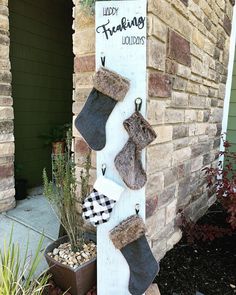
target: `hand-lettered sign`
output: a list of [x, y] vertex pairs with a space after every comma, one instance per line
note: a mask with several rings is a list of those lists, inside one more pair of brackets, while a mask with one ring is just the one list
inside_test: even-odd
[[[103, 38], [107, 40], [114, 38], [116, 39], [116, 43], [120, 42], [123, 45], [146, 45], [146, 13], [142, 11], [137, 12], [138, 8], [132, 12], [134, 13], [130, 14], [128, 1], [125, 2], [127, 10], [124, 7], [123, 1], [110, 1], [104, 6], [105, 1], [101, 1], [103, 2], [98, 3], [97, 7], [103, 6], [99, 10], [99, 14], [96, 19], [96, 32], [99, 36], [99, 39]], [[113, 5], [111, 3], [117, 3]], [[144, 0], [140, 2], [145, 2]]]
[[[147, 20], [146, 13], [146, 1], [140, 0], [136, 1], [96, 1], [96, 65], [97, 69], [103, 64], [108, 68], [115, 71], [130, 80], [130, 89], [124, 100], [117, 103], [108, 120], [106, 126], [106, 144], [105, 148], [97, 153], [97, 172], [98, 176], [102, 173], [101, 168], [103, 164], [106, 164], [106, 177], [123, 186], [125, 189], [114, 209], [108, 222], [98, 226], [97, 231], [97, 252], [98, 258], [97, 263], [98, 277], [97, 281], [98, 287], [98, 295], [130, 295], [128, 290], [129, 276], [129, 266], [120, 251], [115, 248], [109, 237], [109, 231], [117, 225], [124, 219], [131, 215], [135, 214], [135, 208], [136, 204], [140, 204], [140, 215], [145, 220], [145, 188], [135, 191], [126, 187], [114, 165], [114, 161], [115, 157], [120, 151], [128, 140], [128, 135], [123, 126], [123, 121], [129, 117], [135, 110], [135, 99], [140, 96], [143, 102], [141, 112], [145, 117], [146, 105], [146, 24]], [[145, 165], [145, 151], [142, 155], [143, 164]]]
[[[127, 44], [128, 45], [140, 45], [138, 44], [144, 45], [145, 43], [145, 36], [134, 36], [130, 35], [130, 31], [131, 33], [135, 27], [141, 30], [145, 27], [146, 17], [142, 16], [136, 17], [135, 15], [133, 18], [129, 19], [126, 17], [121, 17], [120, 20], [119, 24], [115, 24], [110, 21], [110, 19], [107, 20], [107, 22], [101, 25], [96, 28], [96, 32], [99, 34], [104, 34], [105, 38], [108, 40], [113, 37], [117, 37], [117, 33], [121, 35], [120, 33], [127, 33], [127, 35], [122, 34], [121, 39], [123, 45]], [[115, 15], [119, 16], [119, 8], [117, 7], [111, 7], [107, 8], [104, 8], [103, 13], [104, 16]]]

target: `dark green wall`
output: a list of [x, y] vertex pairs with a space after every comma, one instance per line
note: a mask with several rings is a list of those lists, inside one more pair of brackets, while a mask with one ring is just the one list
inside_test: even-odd
[[228, 125], [227, 135], [227, 139], [232, 145], [232, 150], [235, 151], [236, 151], [236, 57], [234, 61], [234, 66], [233, 77], [231, 94], [229, 110]]
[[50, 170], [51, 164], [51, 147], [45, 147], [43, 139], [38, 136], [43, 133], [48, 132], [52, 127], [72, 121], [72, 79], [73, 65], [72, 42], [72, 4], [70, 0], [9, 0], [10, 22], [10, 38], [11, 42], [10, 55], [13, 79], [12, 79], [15, 121], [16, 163], [22, 167], [22, 176], [28, 179], [30, 187], [38, 185], [42, 183], [42, 170], [45, 166]]

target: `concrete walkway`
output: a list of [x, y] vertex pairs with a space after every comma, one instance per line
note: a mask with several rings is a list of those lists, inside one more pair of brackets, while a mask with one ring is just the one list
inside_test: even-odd
[[[2, 250], [4, 237], [8, 238], [13, 224], [14, 230], [13, 238], [14, 242], [18, 242], [20, 245], [21, 253], [22, 257], [24, 255], [27, 243], [27, 239], [29, 239], [29, 254], [32, 255], [35, 251], [37, 247], [40, 238], [43, 233], [44, 237], [44, 242], [43, 247], [46, 247], [48, 244], [57, 239], [59, 231], [59, 223], [46, 198], [42, 195], [38, 195], [34, 196], [29, 196], [26, 200], [18, 201], [16, 208], [0, 215], [0, 247]], [[47, 266], [46, 262], [43, 257], [37, 272], [39, 273], [44, 270]]]

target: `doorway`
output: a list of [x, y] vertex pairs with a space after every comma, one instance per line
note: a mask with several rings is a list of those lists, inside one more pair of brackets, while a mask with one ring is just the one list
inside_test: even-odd
[[28, 188], [39, 186], [42, 184], [42, 171], [45, 167], [49, 174], [51, 169], [51, 152], [52, 130], [59, 128], [72, 121], [72, 82], [73, 64], [72, 41], [72, 1], [66, 0], [42, 0], [38, 1], [32, 0], [9, 0], [10, 40], [10, 56], [12, 76], [12, 90], [14, 114], [15, 156], [15, 169], [16, 177], [26, 179], [28, 184]]

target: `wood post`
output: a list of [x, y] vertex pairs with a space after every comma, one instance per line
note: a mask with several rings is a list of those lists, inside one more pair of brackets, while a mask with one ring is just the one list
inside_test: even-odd
[[[96, 66], [97, 70], [105, 61], [105, 67], [115, 71], [130, 80], [131, 84], [130, 90], [123, 101], [118, 103], [109, 118], [106, 125], [106, 145], [104, 149], [97, 153], [97, 171], [98, 177], [102, 173], [101, 168], [104, 163], [107, 167], [105, 176], [119, 184], [125, 186], [120, 177], [114, 165], [114, 158], [124, 146], [128, 139], [128, 135], [123, 126], [123, 121], [129, 117], [135, 110], [135, 100], [138, 96], [142, 98], [142, 107], [141, 112], [145, 117], [146, 105], [146, 1], [141, 0], [137, 1], [96, 1]], [[138, 202], [140, 206], [140, 214], [145, 220], [145, 189], [134, 191], [126, 188], [119, 201], [115, 206], [110, 218], [109, 222], [98, 226], [97, 233], [97, 244], [98, 256], [97, 263], [98, 277], [97, 281], [98, 287], [98, 295], [107, 295], [116, 294], [129, 295], [128, 287], [129, 275], [129, 269], [126, 261], [120, 251], [116, 250], [109, 238], [109, 231], [130, 215], [135, 214], [135, 206]], [[143, 150], [142, 156], [143, 164], [145, 161], [145, 153]]]

